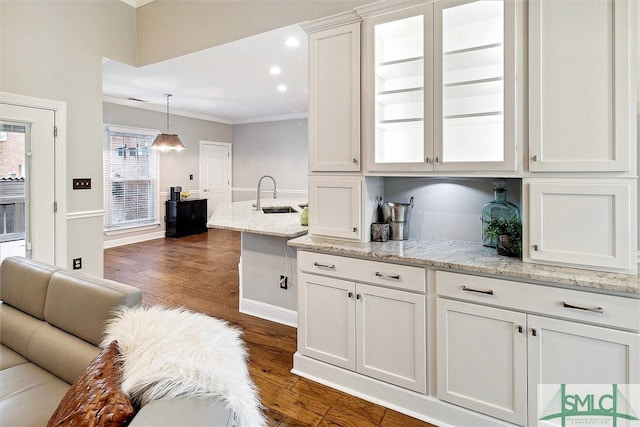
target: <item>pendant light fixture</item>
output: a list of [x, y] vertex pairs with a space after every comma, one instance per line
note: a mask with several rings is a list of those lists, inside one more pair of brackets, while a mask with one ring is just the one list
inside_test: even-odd
[[185, 147], [176, 134], [171, 134], [169, 130], [169, 98], [173, 94], [164, 94], [167, 99], [167, 120], [166, 133], [162, 133], [158, 135], [152, 143], [151, 148], [158, 149], [165, 151], [174, 150], [180, 150], [185, 149]]

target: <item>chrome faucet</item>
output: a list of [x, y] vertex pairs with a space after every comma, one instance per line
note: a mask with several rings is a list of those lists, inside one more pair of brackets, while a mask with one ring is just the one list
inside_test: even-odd
[[277, 188], [275, 179], [271, 176], [270, 175], [266, 175], [261, 177], [258, 183], [257, 190], [256, 204], [255, 202], [253, 205], [257, 211], [260, 211], [261, 207], [260, 200], [260, 194], [262, 190], [261, 187], [262, 180], [265, 178], [270, 178], [273, 182], [274, 186], [272, 192], [273, 190], [273, 198], [276, 199], [277, 197]]

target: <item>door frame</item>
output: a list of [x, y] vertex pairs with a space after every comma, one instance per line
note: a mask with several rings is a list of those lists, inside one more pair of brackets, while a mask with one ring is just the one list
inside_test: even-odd
[[202, 146], [207, 145], [220, 146], [227, 147], [229, 151], [228, 165], [229, 169], [229, 179], [230, 183], [229, 187], [230, 191], [230, 200], [233, 201], [233, 171], [232, 166], [233, 152], [232, 143], [203, 140], [199, 140], [199, 151], [198, 155], [199, 159], [199, 197], [206, 198], [204, 194], [203, 175], [203, 167]]
[[57, 208], [54, 219], [55, 225], [54, 237], [55, 241], [54, 257], [56, 265], [66, 267], [67, 259], [66, 240], [67, 230], [66, 215], [67, 211], [66, 184], [66, 137], [67, 107], [66, 102], [50, 100], [3, 92], [0, 92], [0, 102], [4, 104], [13, 105], [22, 107], [51, 110], [54, 112], [54, 124], [57, 130], [57, 135], [54, 136], [54, 199], [57, 205]]

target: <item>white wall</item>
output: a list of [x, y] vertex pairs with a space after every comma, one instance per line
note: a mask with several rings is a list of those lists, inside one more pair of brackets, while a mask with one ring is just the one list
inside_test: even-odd
[[[0, 1], [0, 91], [67, 103], [66, 141], [67, 231], [66, 237], [67, 267], [71, 267], [71, 259], [83, 257], [83, 270], [96, 275], [103, 275], [102, 211], [103, 207], [102, 164], [102, 56], [131, 64], [136, 60], [136, 11], [118, 0], [107, 0], [87, 2], [37, 1], [24, 0], [17, 2]], [[71, 182], [74, 177], [92, 179], [92, 190], [72, 191]]]
[[[262, 175], [272, 175], [276, 181], [280, 197], [307, 197], [308, 181], [307, 176], [308, 170], [307, 119], [290, 120], [236, 125], [233, 126], [233, 201], [255, 199], [257, 183]], [[266, 183], [266, 188], [271, 188], [271, 183]]]
[[[492, 188], [492, 178], [384, 178], [384, 201], [405, 203], [409, 202], [409, 197], [414, 196], [414, 207], [410, 214], [410, 238], [431, 239], [435, 238], [481, 242], [481, 218], [483, 205], [495, 199]], [[507, 200], [521, 208], [521, 179], [507, 179]]]
[[[176, 133], [187, 149], [177, 152], [160, 153], [160, 175], [159, 190], [161, 194], [159, 208], [161, 222], [164, 215], [164, 202], [168, 197], [168, 193], [171, 186], [182, 186], [184, 190], [189, 190], [195, 198], [200, 196], [198, 192], [200, 184], [199, 169], [199, 144], [200, 140], [220, 142], [232, 142], [232, 125], [174, 115], [170, 115], [171, 133]], [[166, 123], [166, 114], [154, 111], [124, 106], [105, 102], [103, 107], [105, 124], [127, 126], [165, 131]], [[162, 223], [157, 229], [149, 229], [114, 235], [105, 236], [105, 246], [109, 247], [119, 243], [130, 243], [158, 237], [163, 235], [165, 228]], [[190, 180], [191, 173], [194, 179]]]

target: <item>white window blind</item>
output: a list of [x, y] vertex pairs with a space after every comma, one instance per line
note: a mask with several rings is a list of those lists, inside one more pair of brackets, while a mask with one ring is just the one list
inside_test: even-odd
[[104, 168], [105, 230], [135, 227], [158, 223], [158, 152], [149, 148], [158, 132], [152, 130], [106, 126], [105, 131], [104, 156]]

